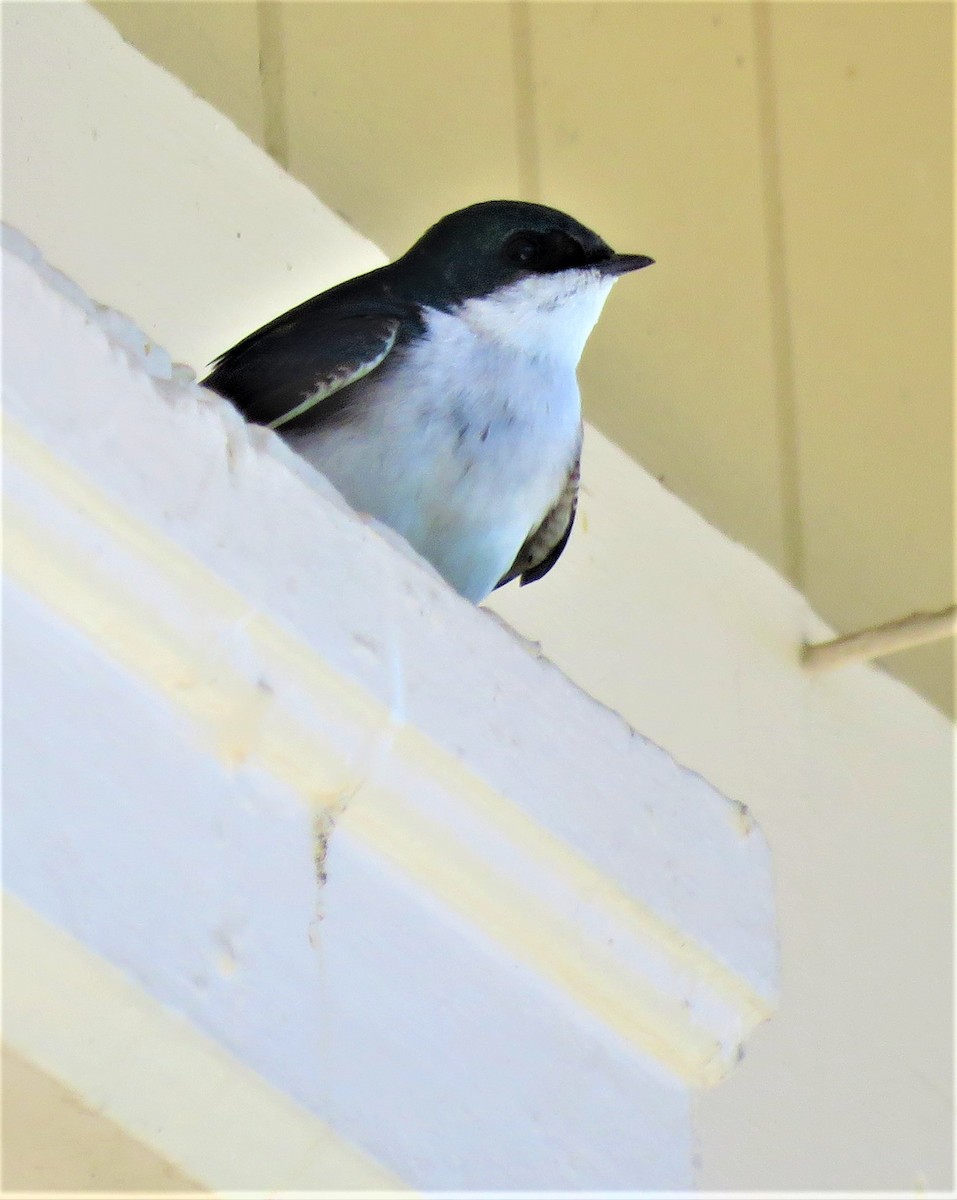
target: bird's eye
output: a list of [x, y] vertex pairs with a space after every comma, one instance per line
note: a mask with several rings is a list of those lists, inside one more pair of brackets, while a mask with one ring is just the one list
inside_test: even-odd
[[559, 228], [545, 232], [519, 231], [510, 236], [503, 248], [503, 256], [505, 260], [524, 270], [541, 274], [555, 272], [586, 264], [587, 258], [583, 245]]
[[530, 267], [535, 261], [540, 251], [539, 240], [532, 233], [520, 232], [511, 236], [506, 243], [503, 250], [503, 255], [507, 261], [522, 267]]

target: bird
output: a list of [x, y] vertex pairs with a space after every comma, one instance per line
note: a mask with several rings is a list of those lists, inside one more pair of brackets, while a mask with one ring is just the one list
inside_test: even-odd
[[526, 201], [492, 200], [469, 205], [438, 220], [397, 260], [326, 290], [271, 321], [214, 359], [203, 385], [233, 403], [248, 421], [268, 427], [330, 480], [353, 509], [376, 518], [400, 534], [456, 591], [475, 604], [516, 577], [522, 585], [541, 579], [555, 564], [568, 542], [577, 507], [583, 427], [576, 366], [615, 280], [654, 263], [648, 255], [615, 253], [602, 238], [563, 211]]

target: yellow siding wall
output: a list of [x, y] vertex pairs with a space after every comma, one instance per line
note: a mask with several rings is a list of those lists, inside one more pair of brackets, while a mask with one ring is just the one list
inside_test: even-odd
[[[892, 4], [776, 5], [768, 32], [778, 103], [777, 135], [787, 307], [799, 491], [794, 519], [800, 533], [802, 583], [814, 605], [846, 630], [922, 607], [941, 608], [953, 600], [953, 11], [948, 4]], [[911, 650], [887, 663], [945, 708], [952, 693], [953, 642]]]
[[148, 1192], [161, 1194], [198, 1193], [205, 1190], [105, 1116], [90, 1109], [85, 1103], [50, 1076], [6, 1046], [2, 1053], [3, 1101], [3, 1156], [2, 1185], [5, 1191], [54, 1192], [77, 1195], [91, 1192], [125, 1194]]
[[[952, 194], [952, 11], [947, 3], [838, 4], [554, 3], [100, 4], [96, 5], [144, 53], [176, 73], [273, 152], [326, 202], [391, 253], [398, 253], [443, 211], [490, 196], [520, 196], [567, 208], [623, 249], [652, 253], [658, 266], [619, 285], [586, 353], [581, 372], [587, 416], [715, 525], [749, 545], [802, 587], [821, 614], [842, 632], [953, 599]], [[953, 700], [953, 645], [941, 643], [895, 655], [886, 664], [946, 710]], [[655, 564], [635, 563], [652, 587]], [[250, 323], [266, 318], [250, 297]]]

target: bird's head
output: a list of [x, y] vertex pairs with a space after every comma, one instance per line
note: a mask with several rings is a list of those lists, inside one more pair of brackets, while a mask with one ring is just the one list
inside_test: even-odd
[[645, 255], [617, 254], [601, 237], [568, 215], [547, 206], [515, 201], [488, 201], [454, 212], [431, 227], [401, 259], [407, 272], [411, 272], [423, 301], [431, 307], [457, 312], [490, 336], [525, 352], [578, 360], [614, 281], [621, 275], [650, 265], [654, 260]]

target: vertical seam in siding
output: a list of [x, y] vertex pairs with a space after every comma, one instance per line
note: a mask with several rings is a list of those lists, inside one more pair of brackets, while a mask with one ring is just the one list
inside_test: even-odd
[[268, 154], [285, 169], [289, 170], [289, 152], [285, 100], [284, 77], [283, 31], [281, 5], [273, 0], [259, 0], [256, 4], [259, 48], [259, 71], [263, 113], [264, 146]]
[[773, 363], [781, 486], [781, 525], [785, 569], [791, 582], [803, 590], [805, 586], [805, 572], [799, 456], [799, 443], [793, 338], [786, 256], [784, 203], [780, 155], [778, 113], [771, 41], [772, 8], [766, 0], [757, 0], [752, 5], [764, 217], [766, 235]]
[[532, 33], [527, 0], [514, 0], [510, 5], [510, 36], [513, 66], [513, 83], [515, 94], [516, 132], [519, 184], [522, 199], [538, 202], [541, 198], [540, 167], [535, 116], [534, 75], [532, 64]]

